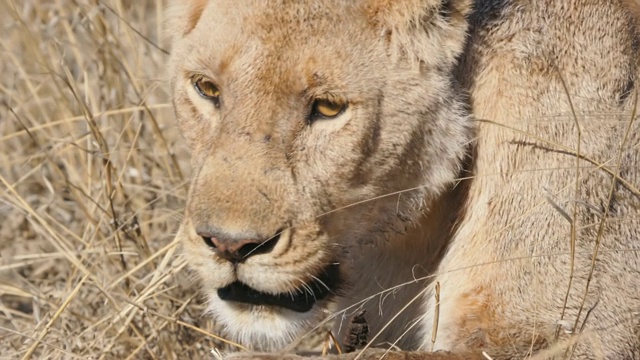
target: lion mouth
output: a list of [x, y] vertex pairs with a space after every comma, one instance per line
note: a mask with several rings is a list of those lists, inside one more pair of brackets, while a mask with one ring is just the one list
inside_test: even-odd
[[278, 294], [270, 294], [259, 291], [248, 286], [240, 281], [236, 281], [222, 288], [217, 291], [219, 298], [225, 301], [229, 301], [253, 305], [280, 307], [297, 312], [307, 312], [311, 310], [315, 303], [326, 298], [331, 294], [335, 295], [340, 285], [339, 264], [333, 264], [326, 267], [317, 277], [313, 277], [313, 280], [290, 292]]

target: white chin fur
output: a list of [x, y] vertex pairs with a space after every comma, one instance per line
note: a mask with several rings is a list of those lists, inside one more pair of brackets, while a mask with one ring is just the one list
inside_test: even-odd
[[322, 302], [315, 305], [309, 312], [301, 313], [281, 308], [230, 303], [222, 300], [214, 293], [209, 296], [207, 313], [212, 315], [224, 327], [226, 336], [248, 348], [257, 351], [275, 351], [283, 348], [317, 324], [322, 315]]

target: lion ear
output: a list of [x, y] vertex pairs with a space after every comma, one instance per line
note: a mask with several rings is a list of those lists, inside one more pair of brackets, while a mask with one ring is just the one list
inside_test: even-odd
[[421, 62], [430, 65], [442, 66], [447, 63], [453, 63], [456, 56], [462, 51], [467, 32], [467, 17], [473, 9], [472, 0], [365, 0], [366, 12], [370, 22], [379, 27], [381, 32], [391, 42], [392, 48], [405, 55], [409, 54]]
[[183, 37], [193, 30], [199, 21], [208, 3], [208, 0], [170, 0], [165, 13], [164, 37], [172, 43], [178, 38]]

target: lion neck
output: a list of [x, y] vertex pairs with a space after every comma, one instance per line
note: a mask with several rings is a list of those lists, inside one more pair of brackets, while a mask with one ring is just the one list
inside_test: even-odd
[[[417, 338], [418, 325], [411, 327], [423, 311], [421, 307], [420, 294], [427, 288], [447, 248], [462, 213], [468, 187], [468, 180], [453, 186], [436, 199], [432, 201], [427, 211], [421, 209], [417, 218], [412, 219], [404, 214], [396, 214], [394, 219], [396, 231], [382, 233], [358, 254], [351, 273], [356, 274], [356, 278], [349, 278], [350, 283], [345, 296], [338, 301], [336, 311], [348, 309], [334, 327], [334, 332], [342, 340], [350, 318], [362, 307], [366, 312], [365, 316], [371, 338], [380, 332], [375, 342], [393, 342], [402, 349], [413, 349], [420, 345], [411, 340]], [[393, 321], [404, 326], [386, 326], [388, 321], [395, 317]]]

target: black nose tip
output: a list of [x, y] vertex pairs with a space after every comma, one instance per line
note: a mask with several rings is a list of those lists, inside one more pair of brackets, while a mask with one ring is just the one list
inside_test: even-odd
[[243, 261], [252, 256], [271, 252], [279, 239], [282, 231], [278, 231], [274, 236], [266, 239], [262, 239], [239, 237], [234, 237], [220, 232], [202, 231], [197, 230], [197, 234], [202, 238], [206, 245], [212, 249], [222, 258], [234, 263], [238, 263]]

